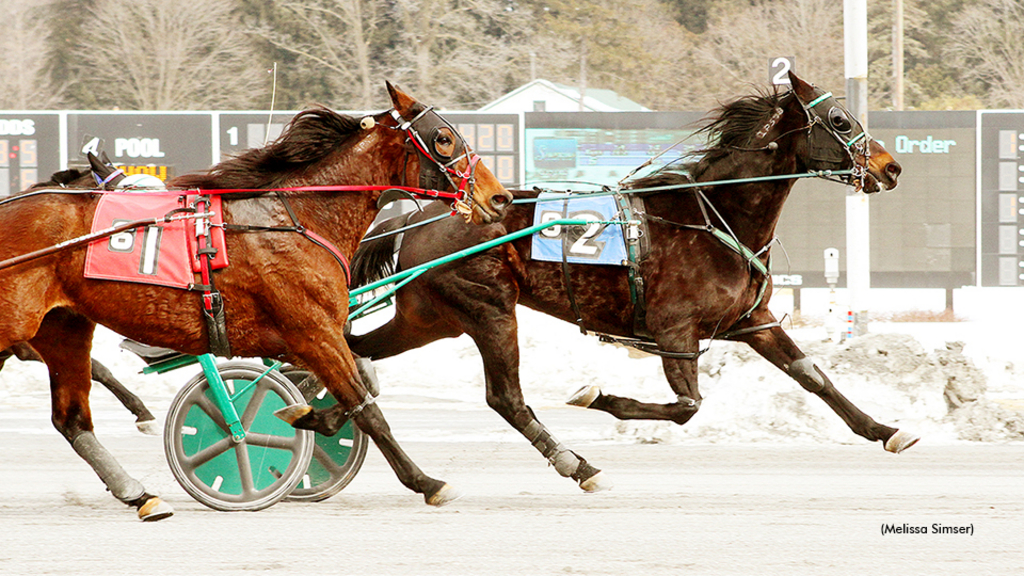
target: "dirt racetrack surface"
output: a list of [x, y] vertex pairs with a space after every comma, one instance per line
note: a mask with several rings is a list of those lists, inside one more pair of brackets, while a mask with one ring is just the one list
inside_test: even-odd
[[[127, 431], [99, 436], [127, 470], [177, 508], [175, 517], [147, 525], [106, 493], [97, 478], [50, 426], [45, 410], [5, 411], [0, 433], [0, 574], [238, 575], [243, 574], [476, 575], [640, 574], [645, 575], [871, 575], [1024, 574], [1024, 444], [960, 444], [930, 447], [926, 440], [902, 455], [887, 454], [878, 444], [757, 444], [695, 445], [629, 444], [572, 440], [571, 447], [607, 473], [616, 485], [610, 492], [588, 496], [557, 474], [520, 438], [478, 441], [423, 437], [440, 424], [484, 431], [503, 429], [504, 423], [487, 410], [451, 411], [405, 409], [385, 411], [400, 442], [426, 473], [446, 480], [466, 493], [461, 500], [436, 510], [400, 485], [374, 446], [356, 480], [340, 494], [322, 503], [281, 503], [257, 513], [223, 513], [204, 508], [175, 484], [164, 459], [160, 440]], [[607, 426], [608, 416], [565, 408], [548, 410], [540, 416], [555, 430]], [[925, 530], [925, 533], [885, 533], [886, 526]], [[966, 533], [934, 533], [935, 527], [970, 531]]]

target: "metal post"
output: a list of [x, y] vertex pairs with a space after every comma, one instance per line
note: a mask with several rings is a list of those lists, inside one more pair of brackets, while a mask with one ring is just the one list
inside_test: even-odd
[[893, 74], [894, 78], [893, 91], [893, 109], [901, 112], [904, 108], [904, 56], [903, 49], [904, 23], [903, 0], [894, 0], [894, 12], [893, 16], [894, 20], [893, 31]]
[[[852, 335], [857, 336], [868, 333], [868, 305], [870, 286], [870, 216], [868, 195], [856, 192], [851, 185], [847, 191], [846, 203], [847, 279], [851, 311], [853, 315]], [[866, 0], [844, 0], [844, 34], [847, 107], [867, 132], [868, 129], [868, 105], [867, 6]]]

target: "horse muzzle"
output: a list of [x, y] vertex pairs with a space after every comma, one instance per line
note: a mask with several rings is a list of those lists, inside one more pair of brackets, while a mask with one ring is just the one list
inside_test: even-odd
[[467, 217], [473, 224], [482, 225], [498, 223], [505, 217], [507, 209], [511, 204], [513, 195], [503, 188], [501, 190], [487, 195], [474, 191], [474, 200], [471, 211]]
[[897, 187], [899, 177], [902, 172], [902, 166], [885, 149], [872, 140], [870, 150], [871, 154], [867, 161], [865, 169], [866, 173], [863, 189], [865, 193], [873, 193], [883, 190], [892, 190]]

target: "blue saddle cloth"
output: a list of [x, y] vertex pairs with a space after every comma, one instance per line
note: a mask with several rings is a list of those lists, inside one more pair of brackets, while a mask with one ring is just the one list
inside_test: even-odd
[[[532, 259], [541, 261], [562, 262], [564, 253], [566, 262], [579, 264], [627, 265], [627, 253], [622, 225], [595, 223], [623, 219], [613, 196], [593, 196], [579, 195], [566, 199], [564, 193], [540, 193], [541, 202], [536, 203], [534, 225], [546, 223], [561, 218], [592, 220], [595, 224], [584, 226], [554, 226], [535, 233], [532, 238]], [[557, 196], [559, 199], [542, 200], [547, 196]]]

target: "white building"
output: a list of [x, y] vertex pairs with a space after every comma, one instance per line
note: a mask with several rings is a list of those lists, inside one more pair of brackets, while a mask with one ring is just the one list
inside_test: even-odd
[[503, 113], [534, 112], [594, 112], [649, 111], [651, 110], [610, 90], [594, 88], [587, 88], [581, 100], [580, 89], [541, 79], [536, 79], [508, 93], [479, 109], [480, 112]]

